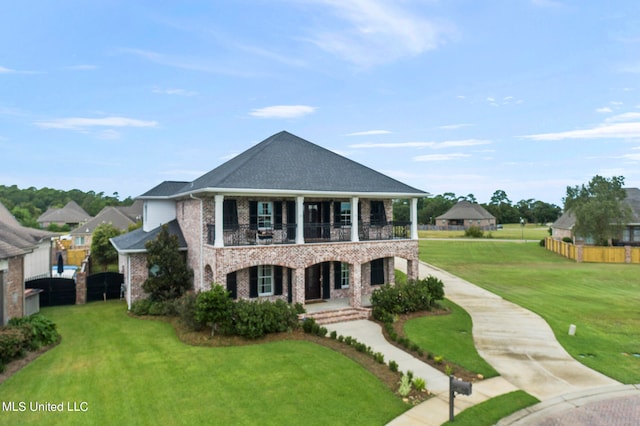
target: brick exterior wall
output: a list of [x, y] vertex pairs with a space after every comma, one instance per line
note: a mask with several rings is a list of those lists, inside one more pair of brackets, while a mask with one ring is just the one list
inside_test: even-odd
[[[236, 272], [237, 292], [239, 298], [249, 298], [249, 268], [260, 265], [275, 265], [284, 267], [283, 276], [283, 295], [265, 297], [269, 299], [288, 299], [289, 271], [291, 276], [292, 302], [305, 303], [305, 271], [308, 267], [325, 262], [343, 262], [350, 265], [350, 285], [348, 289], [335, 289], [334, 283], [333, 264], [330, 270], [331, 298], [349, 298], [352, 306], [361, 306], [362, 296], [371, 293], [375, 287], [370, 286], [370, 261], [385, 258], [385, 282], [394, 283], [394, 256], [408, 260], [408, 273], [409, 278], [418, 278], [418, 240], [386, 240], [353, 242], [349, 241], [299, 244], [284, 244], [214, 247], [208, 237], [208, 225], [213, 225], [215, 220], [215, 202], [213, 197], [183, 199], [176, 203], [176, 216], [188, 246], [187, 263], [194, 272], [194, 290], [199, 291], [208, 290], [215, 283], [226, 286], [227, 274]], [[144, 297], [141, 286], [148, 276], [145, 254], [120, 255], [120, 271], [125, 275], [125, 281], [130, 279], [128, 294], [129, 303]], [[295, 201], [295, 198], [227, 197], [236, 200], [239, 225], [249, 225], [249, 201], [284, 201], [282, 215], [283, 227], [287, 222], [287, 201]], [[360, 199], [360, 220], [366, 223], [370, 220], [370, 199]], [[392, 220], [392, 200], [383, 200], [387, 220]], [[325, 199], [305, 198], [305, 202], [329, 201]], [[349, 199], [337, 199], [332, 201], [352, 201]], [[333, 208], [329, 215], [333, 223]]]
[[5, 321], [14, 318], [18, 318], [24, 316], [24, 256], [20, 256], [8, 259], [8, 269], [4, 271], [3, 275], [4, 283], [4, 289]]

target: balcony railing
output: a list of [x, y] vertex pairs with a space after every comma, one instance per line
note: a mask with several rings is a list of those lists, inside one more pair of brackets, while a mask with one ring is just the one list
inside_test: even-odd
[[[278, 228], [258, 229], [254, 226], [246, 225], [237, 225], [223, 230], [224, 246], [266, 245], [271, 244], [295, 244], [297, 229], [296, 224], [286, 224]], [[403, 239], [410, 239], [410, 222], [387, 222], [378, 224], [366, 222], [359, 222], [358, 233], [360, 241]], [[328, 223], [304, 224], [304, 243], [319, 243], [351, 241], [351, 226], [335, 225]], [[207, 244], [214, 244], [215, 236], [215, 229], [213, 224], [207, 224]]]

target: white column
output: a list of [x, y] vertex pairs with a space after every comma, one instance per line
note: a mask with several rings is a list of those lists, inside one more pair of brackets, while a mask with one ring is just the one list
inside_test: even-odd
[[351, 200], [351, 242], [359, 242], [359, 234], [358, 225], [359, 221], [358, 212], [358, 208], [359, 198], [354, 196]]
[[411, 229], [411, 239], [416, 240], [418, 239], [418, 225], [417, 210], [418, 198], [412, 198], [411, 201], [410, 213]]
[[214, 240], [214, 247], [224, 247], [223, 220], [223, 207], [224, 195], [214, 195], [215, 207], [214, 205], [215, 213], [215, 219], [214, 229], [215, 233]]
[[304, 244], [304, 197], [299, 195], [296, 199], [296, 244]]

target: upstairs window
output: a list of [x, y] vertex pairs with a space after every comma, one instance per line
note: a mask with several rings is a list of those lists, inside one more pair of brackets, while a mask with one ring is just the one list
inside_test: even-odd
[[273, 202], [258, 202], [257, 209], [257, 221], [258, 229], [273, 229]]

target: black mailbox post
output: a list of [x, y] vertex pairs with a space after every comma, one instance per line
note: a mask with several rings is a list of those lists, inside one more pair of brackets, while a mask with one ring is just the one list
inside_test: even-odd
[[455, 394], [467, 395], [471, 395], [472, 391], [472, 383], [457, 379], [455, 379], [453, 375], [450, 375], [450, 383], [449, 402], [449, 406], [450, 422], [454, 422], [454, 402]]

